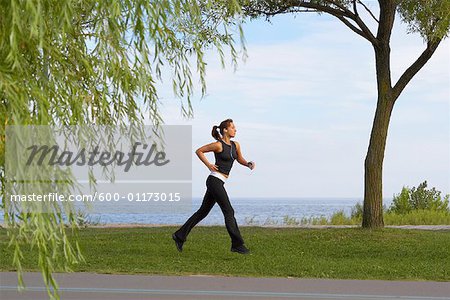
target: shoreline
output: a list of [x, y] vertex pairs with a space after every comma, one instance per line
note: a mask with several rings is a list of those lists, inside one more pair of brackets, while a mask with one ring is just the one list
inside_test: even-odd
[[[111, 224], [91, 225], [84, 225], [79, 227], [80, 229], [85, 228], [148, 228], [171, 227], [178, 227], [183, 224], [153, 224], [131, 223], [109, 223]], [[354, 228], [361, 228], [361, 225], [239, 225], [239, 227], [249, 227], [272, 228], [277, 228], [281, 229], [286, 228], [311, 229], [315, 229]], [[450, 225], [387, 225], [383, 228], [409, 229], [420, 230], [450, 230]], [[195, 227], [210, 227], [225, 226], [224, 224], [199, 224]], [[7, 229], [4, 223], [0, 224], [0, 228]]]

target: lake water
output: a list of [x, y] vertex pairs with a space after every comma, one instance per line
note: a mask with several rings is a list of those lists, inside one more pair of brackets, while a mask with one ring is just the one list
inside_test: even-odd
[[[283, 225], [285, 216], [299, 220], [303, 218], [320, 217], [322, 216], [328, 218], [335, 212], [342, 210], [349, 216], [352, 208], [358, 202], [363, 203], [362, 198], [232, 198], [231, 201], [238, 224], [242, 225], [247, 224], [259, 225], [268, 224], [274, 224]], [[201, 206], [202, 198], [193, 198], [192, 203], [192, 207], [189, 213], [120, 213], [120, 209], [115, 213], [88, 214], [87, 216], [91, 223], [106, 224], [114, 223], [137, 224], [182, 224]], [[206, 225], [224, 225], [224, 217], [217, 202], [208, 216], [199, 223]], [[393, 199], [384, 199], [382, 203], [388, 207]], [[3, 214], [0, 214], [0, 223], [3, 223]]]
[[[349, 216], [352, 208], [357, 202], [363, 203], [362, 198], [233, 198], [231, 201], [238, 224], [275, 224], [283, 225], [283, 220], [285, 216], [298, 219], [324, 216], [328, 218], [337, 211], [342, 210]], [[192, 202], [192, 208], [190, 213], [140, 214], [122, 214], [118, 213], [110, 214], [90, 214], [91, 221], [98, 222], [102, 224], [115, 223], [163, 224], [182, 224], [201, 206], [202, 198], [194, 198]], [[208, 216], [199, 223], [207, 225], [224, 225], [224, 220], [223, 215], [217, 203], [215, 205]], [[384, 199], [384, 203], [388, 208], [392, 201], [391, 199]]]

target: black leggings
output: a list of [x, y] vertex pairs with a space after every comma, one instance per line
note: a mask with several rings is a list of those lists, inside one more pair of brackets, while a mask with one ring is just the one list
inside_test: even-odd
[[217, 201], [223, 213], [227, 230], [231, 238], [232, 243], [232, 247], [237, 247], [244, 244], [243, 238], [241, 236], [234, 214], [234, 210], [231, 205], [226, 191], [224, 187], [224, 182], [218, 178], [211, 175], [209, 175], [206, 181], [207, 190], [204, 196], [201, 206], [185, 223], [180, 229], [175, 232], [176, 236], [182, 241], [186, 241], [188, 235], [191, 229], [198, 223], [207, 216]]

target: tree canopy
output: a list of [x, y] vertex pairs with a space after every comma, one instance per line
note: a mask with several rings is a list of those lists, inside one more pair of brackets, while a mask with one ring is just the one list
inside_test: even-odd
[[[377, 11], [373, 11], [369, 6], [375, 2], [356, 0], [241, 0], [244, 13], [251, 18], [265, 17], [270, 18], [279, 14], [296, 13], [308, 13], [312, 12], [329, 14], [339, 20], [356, 34], [365, 39], [373, 46], [375, 57], [377, 92], [377, 105], [364, 166], [365, 170], [363, 227], [371, 228], [384, 226], [382, 203], [382, 173], [384, 156], [389, 125], [392, 111], [395, 103], [404, 89], [411, 80], [430, 59], [443, 39], [447, 37], [450, 31], [450, 1], [446, 0], [401, 0], [379, 0]], [[391, 75], [391, 35], [395, 20], [398, 15], [406, 23], [409, 33], [419, 33], [424, 40], [426, 47], [416, 60], [407, 68], [396, 82], [392, 82]]]
[[[192, 116], [191, 96], [195, 85], [194, 74], [198, 74], [203, 94], [206, 88], [204, 50], [213, 47], [224, 62], [224, 50], [228, 49], [233, 63], [237, 63], [238, 53], [234, 32], [242, 33], [239, 19], [240, 7], [237, 1], [213, 0], [192, 1], [174, 0], [77, 1], [67, 0], [29, 1], [11, 0], [0, 2], [0, 171], [3, 206], [5, 199], [5, 129], [7, 125], [64, 125], [97, 124], [107, 125], [142, 124], [145, 113], [156, 127], [164, 123], [158, 109], [159, 98], [156, 83], [162, 80], [162, 69], [166, 68], [172, 71], [171, 84], [175, 95], [179, 97], [181, 110], [185, 116]], [[57, 286], [51, 273], [58, 268], [68, 269], [71, 264], [81, 261], [82, 257], [78, 244], [73, 245], [67, 237], [62, 214], [33, 213], [11, 216], [5, 210], [5, 221], [14, 251], [14, 263], [19, 272], [19, 283], [23, 283], [20, 276], [22, 255], [21, 246], [24, 241], [35, 246], [39, 254], [39, 265], [44, 274], [45, 283], [56, 288], [54, 293], [49, 292], [50, 297], [58, 297]], [[76, 219], [68, 218], [69, 224], [76, 229]], [[212, 7], [224, 10], [227, 14], [216, 14]]]

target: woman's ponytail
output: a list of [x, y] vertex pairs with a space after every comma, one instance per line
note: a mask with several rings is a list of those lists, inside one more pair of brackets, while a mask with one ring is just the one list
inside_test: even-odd
[[218, 142], [221, 139], [220, 136], [219, 132], [216, 130], [220, 127], [215, 125], [214, 125], [212, 130], [212, 134], [213, 138], [217, 140]]
[[[223, 130], [229, 127], [231, 122], [233, 122], [233, 120], [231, 119], [227, 119], [223, 121], [222, 121], [219, 126], [214, 125], [212, 131], [212, 136], [218, 141], [222, 140], [221, 134], [223, 137]], [[220, 133], [216, 130], [219, 129]]]

